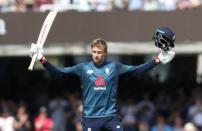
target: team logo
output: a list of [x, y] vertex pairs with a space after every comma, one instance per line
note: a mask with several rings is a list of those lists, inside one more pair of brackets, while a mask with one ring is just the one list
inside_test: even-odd
[[103, 86], [101, 87], [105, 86], [106, 86], [106, 85], [105, 81], [101, 75], [99, 75], [96, 80], [95, 83], [96, 86], [98, 87], [99, 86]]
[[89, 74], [89, 75], [93, 73], [93, 70], [87, 70], [87, 74]]
[[104, 79], [101, 75], [99, 75], [96, 80], [95, 83], [96, 88], [95, 86], [94, 89], [95, 90], [106, 90], [106, 83]]
[[105, 71], [108, 76], [110, 72], [108, 67], [107, 69], [106, 67]]

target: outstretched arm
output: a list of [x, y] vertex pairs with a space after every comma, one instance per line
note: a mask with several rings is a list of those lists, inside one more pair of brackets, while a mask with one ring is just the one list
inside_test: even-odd
[[80, 71], [81, 69], [81, 65], [83, 64], [76, 65], [71, 67], [67, 67], [62, 69], [58, 68], [46, 60], [46, 59], [43, 55], [43, 49], [41, 48], [39, 48], [36, 46], [37, 45], [33, 43], [31, 47], [30, 52], [31, 56], [37, 53], [37, 60], [40, 61], [40, 62], [46, 69], [47, 70], [59, 76], [63, 76], [67, 74], [71, 74], [80, 75], [81, 71]]
[[138, 74], [144, 72], [145, 72], [152, 69], [158, 65], [158, 64], [163, 63], [161, 64], [166, 64], [171, 61], [174, 57], [175, 56], [175, 52], [173, 48], [169, 48], [167, 51], [161, 50], [161, 51], [156, 59], [153, 60], [141, 65], [135, 67], [133, 72], [136, 74]]
[[136, 66], [132, 66], [120, 64], [118, 64], [118, 69], [120, 74], [129, 73], [135, 74], [135, 75], [148, 71], [152, 69], [158, 65], [162, 63], [162, 64], [166, 64], [172, 60], [174, 58], [175, 54], [174, 49], [170, 49], [166, 51], [164, 51], [162, 50], [157, 57], [157, 58], [154, 59], [143, 64]]
[[41, 60], [40, 61], [43, 66], [44, 67], [46, 67], [44, 68], [50, 72], [62, 77], [63, 76], [67, 73], [65, 72], [61, 69], [58, 68], [46, 60], [47, 59], [43, 56]]
[[160, 62], [158, 59], [154, 59], [154, 60], [149, 61], [143, 64], [136, 66], [133, 67], [131, 72], [136, 75], [136, 74], [140, 74], [141, 73], [146, 72], [152, 69], [161, 63]]

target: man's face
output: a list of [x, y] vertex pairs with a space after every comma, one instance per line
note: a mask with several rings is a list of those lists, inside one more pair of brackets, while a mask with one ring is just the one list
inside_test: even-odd
[[97, 47], [99, 46], [95, 46], [91, 48], [92, 57], [95, 64], [96, 63], [98, 65], [102, 64], [104, 61], [106, 54], [106, 53], [103, 46]]

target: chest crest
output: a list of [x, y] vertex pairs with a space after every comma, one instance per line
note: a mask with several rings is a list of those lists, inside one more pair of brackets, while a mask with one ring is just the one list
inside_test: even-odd
[[108, 76], [110, 73], [110, 72], [109, 68], [105, 68], [105, 72]]

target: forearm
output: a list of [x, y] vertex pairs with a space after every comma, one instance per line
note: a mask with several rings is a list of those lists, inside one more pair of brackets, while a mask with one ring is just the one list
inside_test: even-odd
[[141, 73], [146, 72], [152, 69], [161, 63], [160, 62], [158, 59], [155, 59], [150, 61], [135, 67], [135, 69], [131, 72], [136, 75], [136, 74], [140, 74]]
[[44, 68], [50, 72], [59, 76], [64, 76], [64, 72], [60, 69], [48, 62], [44, 56], [40, 61], [40, 62], [43, 66]]

